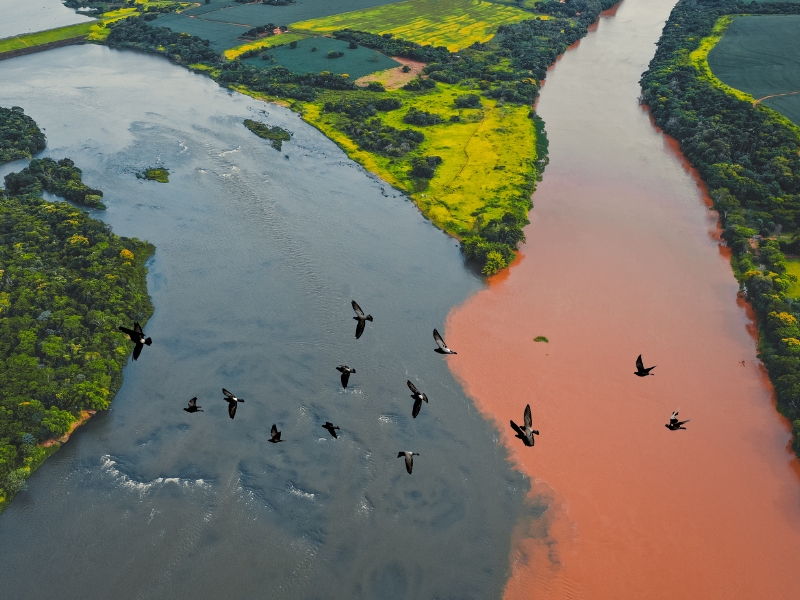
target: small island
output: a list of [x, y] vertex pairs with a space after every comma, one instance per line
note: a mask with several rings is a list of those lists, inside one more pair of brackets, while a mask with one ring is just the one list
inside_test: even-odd
[[291, 133], [278, 126], [271, 127], [259, 122], [247, 119], [242, 123], [251, 131], [258, 136], [269, 141], [274, 149], [281, 151], [283, 141], [289, 141], [291, 138]]
[[161, 167], [157, 168], [153, 167], [154, 168], [149, 168], [142, 172], [136, 174], [137, 178], [160, 182], [161, 183], [169, 183], [169, 173], [168, 169]]

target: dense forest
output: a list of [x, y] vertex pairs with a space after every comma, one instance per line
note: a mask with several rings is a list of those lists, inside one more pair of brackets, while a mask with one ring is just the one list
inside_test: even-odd
[[[786, 232], [798, 232], [800, 225], [800, 138], [797, 128], [763, 105], [756, 106], [727, 94], [714, 79], [703, 75], [690, 62], [689, 55], [711, 31], [717, 20], [726, 14], [800, 14], [800, 5], [785, 3], [746, 4], [729, 0], [679, 0], [665, 27], [655, 55], [642, 79], [642, 101], [648, 105], [658, 126], [680, 142], [681, 149], [706, 183], [724, 227], [723, 237], [733, 252], [732, 264], [741, 288], [757, 314], [760, 335], [759, 356], [767, 368], [777, 394], [778, 408], [793, 423], [795, 451], [800, 455], [800, 343], [800, 301], [786, 295], [791, 276], [787, 274], [784, 250], [798, 246], [796, 233], [793, 241], [785, 239]], [[779, 240], [777, 234], [782, 231], [784, 240]]]
[[[350, 30], [335, 31], [332, 36], [350, 43], [351, 47], [365, 46], [391, 56], [399, 56], [427, 63], [424, 72], [427, 78], [416, 78], [405, 86], [405, 90], [424, 94], [439, 82], [468, 86], [484, 96], [504, 102], [528, 105], [535, 101], [548, 67], [571, 45], [583, 37], [602, 11], [616, 4], [617, 0], [567, 0], [563, 3], [554, 0], [536, 5], [537, 12], [552, 16], [548, 19], [536, 17], [518, 23], [501, 26], [493, 39], [486, 43], [477, 43], [454, 54], [444, 47], [426, 46], [396, 38], [389, 34], [380, 35]], [[312, 101], [326, 90], [351, 91], [359, 95], [359, 106], [346, 107], [325, 105], [325, 110], [346, 114], [341, 130], [362, 148], [385, 156], [402, 157], [406, 155], [412, 176], [423, 180], [432, 176], [437, 164], [436, 157], [419, 156], [415, 149], [424, 139], [424, 133], [411, 128], [401, 129], [386, 125], [376, 113], [399, 108], [380, 103], [390, 99], [379, 83], [367, 89], [375, 95], [368, 102], [360, 98], [361, 92], [349, 78], [326, 72], [298, 74], [279, 66], [256, 67], [237, 60], [227, 61], [211, 50], [208, 40], [151, 26], [142, 19], [130, 18], [114, 24], [106, 42], [112, 46], [131, 47], [163, 54], [182, 65], [202, 64], [222, 86], [245, 88], [282, 99]], [[536, 177], [519, 189], [511, 212], [488, 222], [478, 221], [472, 234], [462, 239], [462, 249], [467, 257], [478, 261], [484, 273], [495, 273], [513, 261], [519, 243], [524, 241], [523, 227], [527, 224]], [[436, 124], [438, 117], [422, 111], [407, 115], [406, 123], [421, 127]], [[474, 106], [480, 98], [464, 95], [465, 106]], [[536, 165], [539, 176], [547, 162], [541, 155]]]
[[0, 106], [0, 164], [22, 158], [31, 158], [33, 154], [45, 149], [45, 137], [33, 119], [25, 114], [21, 107], [14, 106], [9, 109]]
[[[146, 289], [144, 265], [155, 249], [147, 243], [114, 235], [108, 226], [66, 202], [47, 202], [41, 198], [42, 189], [54, 184], [54, 194], [71, 194], [73, 178], [59, 179], [59, 169], [80, 173], [68, 159], [57, 162], [44, 158], [45, 168], [30, 170], [23, 179], [20, 173], [8, 175], [6, 181], [29, 183], [0, 191], [0, 511], [25, 484], [25, 480], [59, 444], [42, 444], [68, 432], [83, 410], [106, 410], [122, 380], [122, 369], [133, 346], [116, 327], [128, 323], [135, 319], [144, 322], [153, 311]], [[0, 129], [9, 124], [2, 117], [11, 112], [0, 109]], [[97, 189], [88, 195], [101, 195]], [[13, 111], [13, 118], [22, 111]]]
[[31, 160], [30, 164], [18, 173], [10, 173], [4, 177], [6, 191], [11, 195], [27, 195], [40, 193], [44, 190], [62, 197], [72, 202], [99, 209], [105, 209], [105, 205], [101, 201], [103, 195], [102, 191], [88, 187], [82, 182], [80, 169], [75, 166], [73, 161], [67, 158], [56, 161], [50, 158]]

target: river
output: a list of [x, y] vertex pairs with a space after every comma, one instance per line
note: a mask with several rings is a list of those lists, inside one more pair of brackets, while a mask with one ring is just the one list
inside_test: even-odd
[[[549, 505], [544, 517], [518, 529], [512, 556], [514, 571], [505, 598], [687, 598], [710, 599], [797, 598], [795, 565], [800, 561], [800, 491], [797, 460], [789, 449], [789, 424], [775, 412], [773, 391], [757, 356], [753, 322], [741, 299], [707, 194], [672, 142], [653, 126], [646, 108], [638, 106], [639, 77], [646, 68], [674, 0], [624, 0], [616, 11], [604, 14], [596, 30], [565, 54], [548, 75], [537, 109], [547, 126], [550, 163], [538, 188], [520, 260], [448, 317], [448, 342], [459, 351], [459, 360], [448, 363], [482, 411], [497, 422], [517, 464], [533, 481], [532, 497]], [[520, 424], [525, 403], [531, 403], [534, 427], [541, 432], [534, 448], [525, 448], [509, 428], [510, 418]], [[680, 418], [691, 419], [686, 431], [668, 431], [664, 426], [672, 410], [680, 410]], [[642, 352], [646, 366], [657, 365], [653, 377], [634, 378], [634, 360]], [[550, 343], [533, 342], [543, 334]]]
[[[47, 133], [45, 156], [73, 158], [88, 185], [104, 190], [108, 210], [93, 213], [122, 235], [150, 240], [157, 248], [147, 280], [156, 312], [144, 329], [155, 342], [124, 369], [124, 383], [108, 412], [98, 414], [36, 472], [0, 518], [0, 579], [4, 598], [368, 598], [500, 597], [508, 576], [508, 553], [515, 524], [544, 511], [526, 500], [530, 481], [512, 467], [497, 430], [484, 420], [449, 372], [446, 358], [433, 352], [432, 328], [443, 326], [447, 313], [484, 285], [464, 265], [456, 242], [426, 221], [411, 202], [349, 161], [339, 148], [289, 110], [224, 90], [211, 80], [151, 55], [85, 44], [0, 62], [0, 106], [20, 105]], [[243, 127], [243, 117], [286, 128], [294, 135], [280, 153]], [[375, 317], [360, 340], [354, 338], [352, 298]], [[407, 378], [431, 397], [416, 420], [412, 418]], [[170, 169], [169, 184], [138, 180], [134, 174], [156, 164]], [[228, 418], [222, 386], [244, 398], [234, 421]], [[335, 367], [342, 362], [357, 368], [345, 393]], [[396, 453], [407, 448], [419, 452], [410, 477]], [[279, 424], [285, 443], [267, 443], [271, 423]], [[328, 419], [342, 428], [336, 441], [320, 426]], [[195, 395], [203, 412], [189, 415], [181, 409]], [[0, 168], [0, 177], [26, 164], [19, 161]]]
[[74, 10], [63, 5], [62, 0], [0, 0], [0, 39], [22, 34], [51, 29], [93, 20], [87, 16], [79, 14]]

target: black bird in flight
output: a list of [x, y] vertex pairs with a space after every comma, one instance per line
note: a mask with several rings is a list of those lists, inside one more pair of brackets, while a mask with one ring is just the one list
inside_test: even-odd
[[433, 336], [438, 346], [434, 351], [441, 354], [456, 354], [458, 353], [448, 348], [442, 337], [439, 333], [437, 329], [433, 329]]
[[192, 413], [200, 411], [201, 412], [205, 412], [200, 409], [203, 407], [199, 407], [196, 405], [197, 397], [193, 397], [188, 403], [188, 407], [183, 409], [187, 412]]
[[237, 408], [237, 403], [244, 402], [244, 400], [235, 396], [230, 392], [224, 388], [222, 388], [222, 391], [225, 396], [224, 400], [226, 400], [229, 404], [228, 410], [230, 418], [233, 419], [235, 416]]
[[153, 343], [150, 337], [145, 338], [141, 327], [139, 323], [135, 321], [133, 330], [120, 326], [117, 328], [128, 335], [131, 340], [136, 344], [133, 353], [133, 360], [137, 360], [145, 344], [149, 346]]
[[355, 374], [356, 370], [346, 365], [341, 365], [336, 368], [341, 374], [341, 381], [342, 385], [346, 390], [349, 380], [350, 374]]
[[678, 430], [686, 430], [686, 428], [682, 426], [690, 420], [680, 421], [678, 419], [678, 411], [674, 411], [671, 415], [669, 423], [664, 426], [673, 431]]
[[428, 404], [428, 399], [426, 394], [420, 392], [409, 379], [407, 382], [409, 388], [412, 392], [411, 397], [414, 399], [414, 403], [412, 411], [412, 417], [416, 418], [420, 412], [423, 400]]
[[273, 424], [271, 430], [271, 437], [268, 441], [272, 443], [278, 443], [284, 441], [280, 439], [281, 435], [281, 433], [277, 428], [276, 424]]
[[331, 423], [326, 421], [327, 422], [323, 425], [321, 427], [326, 429], [332, 436], [333, 438], [337, 438], [336, 430], [341, 429], [337, 426], [335, 426]]
[[397, 457], [405, 457], [405, 464], [408, 474], [412, 474], [413, 464], [413, 456], [415, 455], [419, 456], [419, 453], [408, 451], [402, 451], [398, 453]]
[[655, 365], [652, 367], [646, 368], [644, 367], [641, 354], [639, 355], [636, 361], [637, 372], [633, 373], [638, 376], [643, 377], [649, 375], [654, 375], [649, 372], [657, 366]]
[[512, 419], [510, 422], [511, 426], [515, 431], [517, 435], [516, 436], [524, 442], [526, 446], [533, 447], [535, 443], [534, 434], [539, 436], [539, 431], [532, 429], [532, 422], [530, 406], [528, 403], [524, 412], [524, 428], [521, 429]]
[[365, 315], [364, 312], [358, 304], [354, 301], [352, 301], [352, 307], [356, 314], [353, 318], [358, 321], [357, 326], [355, 337], [359, 339], [364, 332], [366, 320], [367, 321], [373, 322], [373, 317], [370, 315]]

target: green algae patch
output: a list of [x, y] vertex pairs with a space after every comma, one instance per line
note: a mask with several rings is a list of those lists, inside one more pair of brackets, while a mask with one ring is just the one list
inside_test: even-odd
[[257, 136], [269, 141], [273, 148], [280, 151], [282, 147], [282, 142], [291, 140], [291, 133], [278, 126], [269, 126], [259, 122], [248, 119], [243, 120], [245, 126]]
[[547, 337], [543, 336], [538, 336], [533, 339], [534, 342], [538, 342], [549, 343], [549, 341]]
[[169, 183], [169, 173], [168, 169], [164, 168], [149, 168], [141, 173], [137, 173], [137, 178], [160, 182], [161, 183]]

